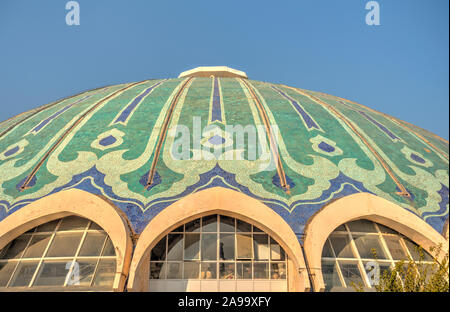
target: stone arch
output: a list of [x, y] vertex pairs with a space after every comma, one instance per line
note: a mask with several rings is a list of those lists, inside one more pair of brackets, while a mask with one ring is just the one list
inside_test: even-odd
[[325, 286], [321, 270], [321, 257], [324, 244], [329, 235], [340, 225], [347, 222], [360, 219], [367, 219], [387, 226], [406, 236], [429, 252], [431, 247], [442, 244], [444, 250], [442, 254], [448, 250], [448, 243], [443, 236], [417, 215], [383, 198], [367, 193], [358, 193], [344, 197], [332, 202], [324, 207], [310, 218], [305, 228], [305, 241], [304, 245], [305, 255], [312, 273], [314, 286], [315, 291], [324, 291]]
[[449, 218], [447, 218], [447, 220], [444, 225], [443, 230], [443, 234], [442, 232], [443, 237], [445, 237], [448, 242], [449, 240]]
[[219, 214], [237, 218], [255, 225], [278, 241], [288, 255], [288, 291], [309, 291], [310, 285], [302, 251], [299, 241], [289, 225], [273, 210], [259, 201], [239, 192], [221, 187], [214, 187], [187, 196], [166, 208], [153, 218], [139, 237], [134, 253], [131, 265], [128, 286], [128, 291], [148, 291], [149, 275], [149, 255], [152, 248], [169, 232], [181, 225], [202, 216], [213, 214]]
[[76, 189], [69, 189], [47, 196], [29, 204], [8, 216], [0, 222], [0, 250], [11, 241], [23, 233], [41, 224], [72, 215], [76, 215], [90, 220], [102, 227], [109, 236], [115, 248], [116, 254], [116, 272], [113, 285], [113, 291], [121, 291], [123, 290], [131, 259], [132, 247], [131, 232], [123, 213], [113, 205], [99, 196], [91, 194], [85, 191]]

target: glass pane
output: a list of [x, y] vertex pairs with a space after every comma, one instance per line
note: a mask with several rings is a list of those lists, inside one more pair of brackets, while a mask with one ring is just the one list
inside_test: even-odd
[[347, 230], [344, 224], [343, 224], [339, 226], [333, 231], [342, 231], [346, 232]]
[[230, 217], [224, 216], [220, 216], [220, 232], [235, 232], [235, 219]]
[[255, 226], [253, 226], [253, 232], [264, 232], [262, 230]]
[[330, 240], [336, 255], [336, 257], [341, 258], [353, 258], [355, 257], [351, 249], [349, 236], [347, 235], [334, 234], [330, 236]]
[[340, 268], [344, 279], [348, 288], [353, 288], [353, 284], [355, 287], [364, 286], [364, 284], [362, 280], [361, 273], [358, 267], [357, 263], [341, 262], [339, 262]]
[[183, 278], [186, 279], [199, 279], [199, 263], [197, 262], [184, 262], [184, 267]]
[[331, 262], [326, 261], [322, 261], [322, 272], [325, 285], [325, 291], [331, 291], [335, 287], [342, 287], [342, 284], [340, 280], [337, 268], [337, 265], [335, 261]]
[[268, 279], [269, 277], [269, 263], [256, 263], [255, 261], [254, 266], [254, 278], [257, 279]]
[[167, 236], [164, 237], [164, 238], [160, 240], [156, 246], [152, 249], [151, 254], [151, 261], [164, 261], [166, 257], [166, 238]]
[[388, 259], [381, 245], [378, 235], [353, 235], [354, 240], [361, 258], [376, 259]]
[[380, 229], [381, 234], [382, 233], [391, 234], [399, 234], [396, 231], [390, 228], [380, 224], [377, 224], [379, 229]]
[[202, 260], [217, 260], [217, 234], [202, 234], [202, 247], [201, 254]]
[[183, 256], [183, 234], [169, 234], [168, 237], [168, 260], [182, 260]]
[[70, 257], [74, 256], [79, 246], [82, 236], [82, 232], [78, 233], [57, 233], [54, 238], [47, 254], [48, 257], [65, 257], [69, 256]]
[[[370, 282], [372, 286], [373, 286], [378, 284], [385, 271], [390, 271], [390, 267], [391, 267], [390, 263], [384, 262], [375, 262], [373, 261], [369, 262], [365, 261], [364, 264], [364, 268]], [[372, 272], [372, 270], [376, 270], [371, 274], [369, 273]]]
[[200, 230], [200, 226], [201, 224], [200, 219], [195, 219], [197, 220], [194, 220], [185, 224], [185, 232], [199, 232]]
[[334, 257], [329, 240], [327, 239], [324, 246], [322, 253], [322, 257]]
[[285, 260], [285, 253], [281, 246], [272, 238], [270, 238], [271, 257], [271, 259], [277, 261], [281, 261]]
[[[66, 262], [54, 262], [44, 261], [41, 266], [39, 272], [33, 285], [34, 286], [63, 286], [66, 278], [68, 274], [71, 262], [67, 262], [67, 269], [66, 266]], [[72, 277], [76, 277], [73, 274]]]
[[217, 265], [216, 263], [212, 263], [204, 262], [202, 263], [201, 264], [201, 278], [204, 279], [216, 279], [217, 277]]
[[[75, 278], [71, 279], [76, 283], [73, 284], [77, 285], [76, 281], [78, 280], [78, 285], [81, 286], [90, 286], [91, 284], [92, 278], [95, 271], [95, 268], [97, 264], [97, 260], [78, 260], [77, 263], [78, 263], [79, 279], [76, 278], [76, 268], [73, 269], [75, 269], [73, 275]], [[72, 281], [69, 281], [67, 286], [72, 285]]]
[[219, 266], [219, 271], [220, 279], [234, 279], [235, 275], [235, 263], [220, 263]]
[[17, 264], [17, 262], [9, 262], [7, 263], [0, 263], [0, 287], [6, 287], [7, 284]]
[[271, 279], [286, 279], [286, 266], [285, 262], [273, 263], [272, 261], [271, 266]]
[[409, 239], [404, 239], [404, 241], [413, 259], [416, 261], [422, 260], [423, 261], [433, 261], [433, 259], [429, 253]]
[[42, 235], [33, 235], [32, 239], [28, 247], [23, 256], [23, 258], [41, 258], [50, 240], [51, 235], [49, 234], [46, 234]]
[[45, 223], [41, 225], [36, 228], [36, 232], [52, 232], [55, 230], [56, 226], [60, 221], [60, 219]]
[[185, 237], [185, 242], [184, 259], [187, 260], [199, 260], [200, 252], [200, 234], [186, 234]]
[[165, 279], [165, 272], [164, 267], [165, 269], [165, 264], [162, 262], [151, 262], [150, 265], [150, 279]]
[[15, 239], [3, 249], [0, 253], [1, 259], [16, 259], [20, 258], [31, 237], [31, 235], [22, 235]]
[[438, 267], [436, 264], [427, 264], [421, 263], [423, 264], [417, 264], [417, 269], [418, 267], [419, 275], [422, 277], [424, 274], [425, 281], [429, 282], [433, 275], [437, 273]]
[[251, 234], [236, 234], [237, 250], [237, 259], [251, 259], [253, 258], [252, 245], [252, 238]]
[[390, 236], [384, 236], [385, 241], [388, 247], [392, 257], [395, 260], [406, 260], [408, 259], [405, 251], [401, 245], [400, 241], [398, 237]]
[[237, 232], [251, 232], [251, 225], [248, 223], [240, 220], [236, 220], [236, 226]]
[[202, 220], [202, 231], [205, 232], [216, 232], [218, 231], [217, 216], [218, 215], [214, 215], [212, 216], [203, 217]]
[[111, 239], [108, 237], [103, 251], [102, 256], [115, 256], [115, 252], [114, 245], [112, 243]]
[[61, 225], [59, 226], [58, 231], [79, 230], [83, 230], [86, 228], [89, 221], [86, 219], [76, 216], [68, 216], [70, 217], [63, 218], [62, 221]]
[[252, 263], [250, 262], [238, 262], [237, 265], [237, 279], [252, 279]]
[[111, 260], [103, 259], [102, 261], [101, 259], [94, 279], [93, 285], [96, 286], [112, 286], [116, 269], [116, 262], [115, 260]]
[[233, 234], [222, 234], [220, 235], [219, 256], [221, 260], [234, 260], [235, 258], [235, 235]]
[[352, 221], [347, 223], [347, 225], [349, 228], [351, 232], [358, 232], [375, 233], [377, 232], [375, 227], [372, 221], [364, 220], [355, 220], [357, 221]]
[[9, 286], [10, 287], [21, 287], [28, 286], [36, 270], [38, 264], [37, 260], [36, 262], [21, 262], [16, 270], [12, 280]]
[[255, 257], [256, 260], [268, 260], [270, 255], [269, 242], [269, 236], [266, 234], [255, 234], [254, 233], [253, 238]]
[[90, 227], [89, 225], [89, 230], [94, 230], [103, 231], [103, 229], [97, 224], [93, 222], [92, 221]]
[[178, 233], [182, 233], [184, 230], [184, 226], [182, 226], [184, 225], [180, 226], [173, 230], [171, 233], [176, 233], [174, 232]]
[[381, 277], [384, 273], [386, 271], [390, 272], [391, 270], [391, 264], [389, 263], [379, 263], [380, 269], [380, 275]]
[[80, 251], [79, 256], [99, 256], [101, 252], [106, 238], [106, 234], [104, 233], [88, 233], [84, 241]]
[[168, 267], [167, 278], [170, 279], [181, 279], [182, 267], [182, 263], [168, 263]]

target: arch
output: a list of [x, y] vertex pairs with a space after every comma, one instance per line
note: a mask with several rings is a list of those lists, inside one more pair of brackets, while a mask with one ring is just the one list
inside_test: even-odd
[[8, 216], [0, 222], [0, 250], [11, 241], [23, 233], [41, 224], [45, 223], [71, 215], [76, 215], [90, 220], [98, 224], [109, 236], [114, 246], [116, 253], [116, 272], [113, 285], [113, 291], [121, 291], [123, 290], [131, 259], [132, 247], [131, 233], [127, 223], [126, 218], [116, 207], [99, 196], [77, 189], [69, 189], [48, 196], [40, 199], [22, 208]]
[[221, 187], [214, 187], [187, 196], [166, 208], [153, 218], [141, 234], [136, 245], [130, 268], [128, 291], [148, 291], [149, 276], [148, 267], [150, 252], [157, 243], [168, 233], [179, 226], [194, 219], [211, 214], [219, 214], [237, 218], [255, 225], [278, 241], [288, 255], [288, 291], [309, 291], [310, 285], [303, 255], [299, 241], [289, 225], [273, 210], [259, 201], [239, 192]]
[[447, 220], [444, 225], [443, 230], [443, 234], [442, 232], [443, 237], [445, 237], [448, 242], [449, 240], [449, 218], [447, 218]]
[[448, 243], [443, 236], [418, 216], [407, 210], [383, 198], [367, 193], [357, 193], [336, 200], [324, 207], [310, 218], [305, 228], [305, 233], [306, 237], [304, 246], [305, 256], [313, 273], [313, 281], [315, 290], [320, 291], [325, 291], [325, 286], [321, 270], [321, 257], [323, 248], [326, 240], [333, 231], [340, 225], [347, 222], [359, 219], [366, 219], [389, 227], [404, 235], [429, 252], [430, 252], [430, 247], [442, 244], [444, 250], [442, 254], [448, 250]]

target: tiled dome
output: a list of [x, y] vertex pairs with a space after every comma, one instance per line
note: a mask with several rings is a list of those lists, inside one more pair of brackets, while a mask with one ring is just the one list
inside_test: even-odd
[[[382, 197], [418, 215], [441, 233], [448, 216], [449, 187], [448, 142], [429, 132], [351, 101], [326, 94], [270, 83], [246, 79], [243, 72], [221, 68], [216, 71], [187, 72], [180, 78], [151, 80], [105, 87], [75, 95], [24, 113], [0, 123], [0, 221], [33, 201], [65, 189], [76, 188], [105, 197], [126, 213], [135, 232], [140, 233], [152, 218], [162, 210], [187, 195], [212, 187], [224, 187], [246, 194], [266, 204], [285, 219], [297, 235], [301, 235], [309, 218], [329, 202], [352, 193], [366, 192]], [[177, 128], [189, 132], [189, 148], [182, 158], [176, 156], [180, 134], [173, 131]], [[237, 146], [236, 136], [229, 129], [239, 130], [239, 125], [250, 132], [257, 130], [256, 143], [248, 139], [251, 135], [246, 134], [243, 146]]]

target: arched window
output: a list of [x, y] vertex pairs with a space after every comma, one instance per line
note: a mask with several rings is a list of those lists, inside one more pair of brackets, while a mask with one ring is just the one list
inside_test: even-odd
[[382, 274], [386, 270], [393, 267], [395, 263], [403, 260], [408, 261], [409, 259], [420, 260], [425, 264], [432, 263], [433, 259], [428, 253], [424, 251], [421, 258], [418, 245], [409, 239], [395, 231], [383, 225], [367, 220], [358, 220], [346, 223], [340, 226], [333, 231], [326, 241], [322, 253], [322, 273], [325, 284], [325, 291], [334, 291], [345, 288], [350, 291], [355, 291], [353, 285], [371, 288], [375, 275], [370, 273], [374, 268], [376, 262], [379, 266], [379, 273]]
[[[287, 257], [282, 247], [271, 237], [255, 226], [235, 218], [221, 215], [210, 215], [187, 223], [175, 229], [158, 242], [151, 252], [150, 259], [150, 290], [173, 290], [170, 286], [170, 281], [188, 280], [197, 285], [192, 290], [209, 290], [216, 291], [220, 289], [236, 290], [251, 291], [255, 290], [255, 282], [266, 290], [287, 290]], [[265, 283], [266, 288], [260, 284]]]
[[95, 223], [77, 216], [70, 216], [56, 220], [40, 225], [21, 235], [5, 246], [0, 252], [0, 289], [42, 289], [79, 290], [85, 287], [107, 290], [112, 290], [116, 266], [116, 258], [113, 244], [104, 230]]

